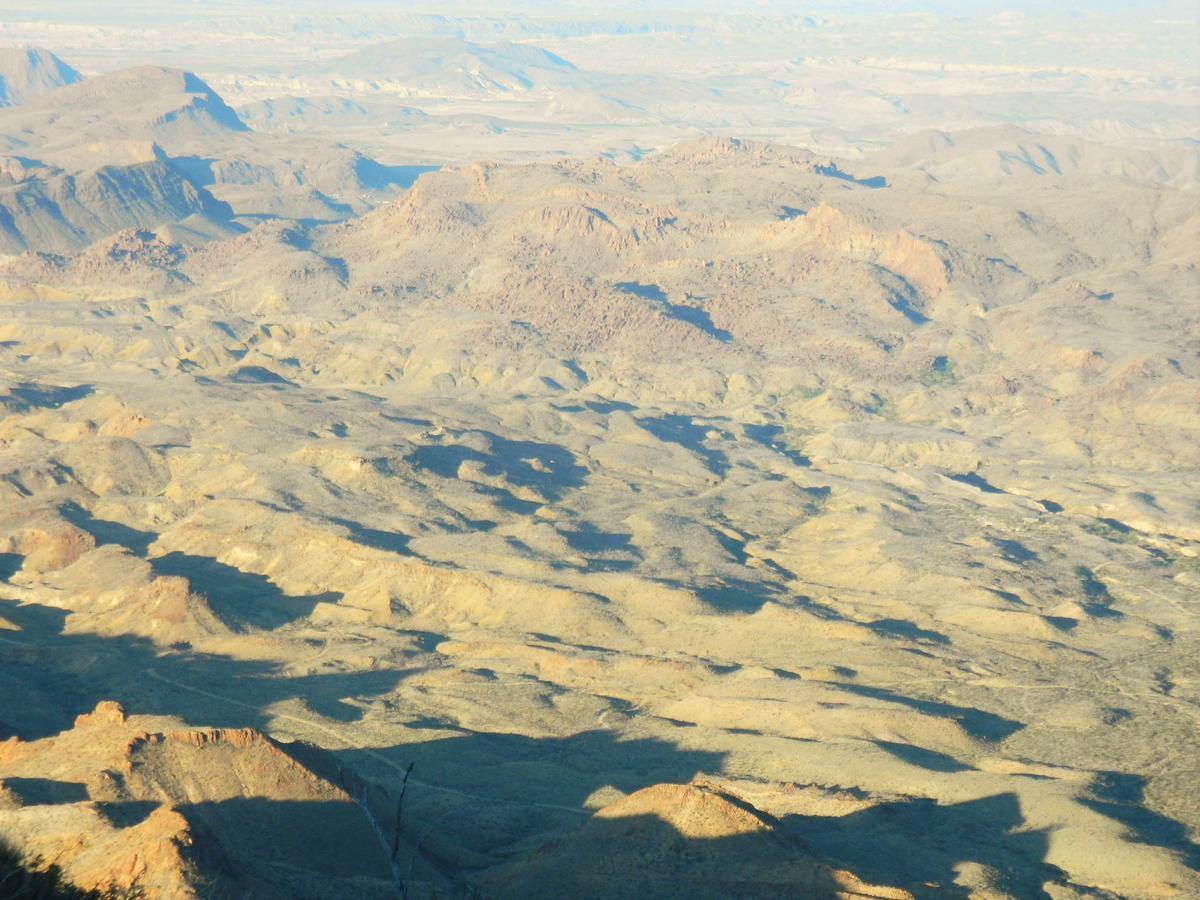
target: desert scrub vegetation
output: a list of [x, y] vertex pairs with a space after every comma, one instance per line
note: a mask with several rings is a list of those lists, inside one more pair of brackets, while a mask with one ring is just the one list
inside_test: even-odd
[[113, 887], [85, 890], [69, 883], [57, 865], [47, 863], [40, 857], [28, 857], [20, 853], [9, 843], [0, 838], [0, 898], [7, 900], [138, 900], [145, 895], [137, 885], [124, 888]]
[[1082, 529], [1091, 534], [1105, 539], [1114, 543], [1129, 544], [1136, 544], [1139, 539], [1136, 531], [1112, 519], [1098, 519], [1081, 524]]
[[926, 387], [949, 386], [957, 383], [959, 379], [954, 363], [947, 356], [937, 356], [930, 362], [929, 366], [917, 375], [917, 380]]

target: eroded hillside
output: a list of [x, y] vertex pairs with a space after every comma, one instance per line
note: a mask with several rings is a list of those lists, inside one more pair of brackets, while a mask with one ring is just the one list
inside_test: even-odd
[[[1040, 179], [1017, 170], [968, 179], [902, 162], [872, 169], [781, 146], [712, 139], [679, 146], [625, 167], [601, 161], [443, 169], [364, 217], [325, 227], [278, 221], [199, 246], [173, 241], [169, 229], [121, 231], [72, 256], [27, 252], [0, 265], [0, 660], [0, 722], [19, 750], [0, 750], [0, 780], [21, 748], [64, 731], [102, 700], [118, 700], [130, 716], [175, 716], [125, 753], [154, 751], [162, 819], [195, 830], [197, 806], [217, 833], [262, 786], [188, 789], [189, 728], [255, 729], [251, 751], [276, 754], [285, 739], [319, 744], [355, 787], [330, 782], [328, 803], [382, 830], [384, 871], [415, 891], [482, 890], [486, 897], [585, 894], [639, 865], [658, 896], [730, 896], [716, 870], [763, 897], [796, 890], [888, 896], [1186, 896], [1198, 892], [1196, 592], [1200, 583], [1198, 214], [1194, 192], [1103, 173]], [[18, 777], [85, 784], [62, 794], [16, 791], [2, 817], [102, 816], [95, 803], [144, 802], [151, 785], [104, 797], [84, 773], [39, 772], [27, 756]], [[182, 861], [239, 883], [248, 876], [233, 862]], [[380, 877], [370, 859], [352, 873], [321, 862], [319, 878]]]

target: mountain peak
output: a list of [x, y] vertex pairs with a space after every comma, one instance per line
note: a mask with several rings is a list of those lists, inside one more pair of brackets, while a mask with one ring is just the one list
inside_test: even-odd
[[77, 88], [77, 98], [127, 105], [130, 98], [136, 98], [138, 107], [147, 112], [152, 110], [159, 111], [155, 124], [169, 124], [184, 115], [208, 120], [208, 125], [234, 131], [248, 131], [247, 127], [220, 95], [195, 73], [179, 69], [156, 66], [140, 66], [121, 70], [91, 79]]
[[189, 140], [249, 130], [216, 92], [197, 75], [183, 70], [156, 66], [140, 66], [99, 75], [32, 99], [20, 108], [0, 113], [10, 124], [9, 131], [20, 131], [27, 140], [35, 138], [42, 151], [89, 142], [123, 140]]
[[20, 105], [35, 97], [83, 80], [82, 75], [47, 49], [30, 46], [0, 48], [0, 107]]

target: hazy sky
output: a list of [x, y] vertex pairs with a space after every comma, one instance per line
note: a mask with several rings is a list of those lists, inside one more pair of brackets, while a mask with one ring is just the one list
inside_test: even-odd
[[0, 10], [6, 15], [64, 20], [128, 19], [138, 17], [153, 20], [262, 13], [348, 14], [356, 11], [496, 16], [513, 15], [655, 16], [667, 14], [726, 13], [789, 14], [894, 14], [898, 12], [929, 12], [956, 17], [988, 16], [1012, 10], [1029, 15], [1125, 15], [1142, 19], [1153, 16], [1189, 20], [1200, 20], [1200, 4], [1191, 0], [1097, 0], [1050, 5], [1040, 0], [837, 0], [818, 2], [794, 2], [790, 0], [589, 0], [511, 0], [488, 3], [471, 0], [341, 0], [334, 10], [326, 0], [176, 0], [168, 4], [158, 0], [31, 0], [0, 0]]

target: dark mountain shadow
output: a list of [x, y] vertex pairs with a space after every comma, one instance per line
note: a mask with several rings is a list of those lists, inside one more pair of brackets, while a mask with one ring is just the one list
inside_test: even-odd
[[881, 637], [899, 638], [919, 643], [928, 643], [944, 645], [951, 643], [948, 637], [938, 632], [922, 628], [911, 622], [900, 619], [881, 619], [863, 625]]
[[341, 202], [329, 195], [321, 191], [314, 189], [310, 189], [309, 196], [320, 203], [336, 216], [343, 218], [350, 218], [354, 213], [353, 207], [346, 203]]
[[[591, 730], [557, 738], [471, 732], [452, 722], [426, 720], [420, 726], [439, 729], [441, 737], [393, 745], [342, 748], [324, 756], [324, 770], [369, 809], [389, 842], [398, 823], [403, 869], [439, 883], [465, 885], [485, 869], [536, 849], [539, 842], [568, 840], [582, 827], [592, 828], [587, 845], [596, 854], [624, 852], [619, 825], [592, 819], [587, 802], [602, 787], [627, 792], [663, 782], [685, 783], [700, 773], [722, 772], [725, 753], [684, 748], [669, 739], [625, 738], [619, 731]], [[0, 615], [17, 626], [0, 643], [0, 741], [13, 735], [27, 740], [58, 733], [101, 700], [118, 700], [130, 714], [174, 715], [195, 726], [266, 728], [277, 705], [292, 700], [337, 721], [357, 721], [363, 713], [347, 698], [387, 696], [408, 673], [398, 670], [287, 676], [275, 663], [194, 652], [182, 645], [169, 650], [140, 637], [63, 633], [66, 611], [0, 599]], [[956, 868], [970, 860], [996, 870], [999, 889], [1017, 897], [1045, 897], [1043, 883], [1063, 880], [1063, 872], [1045, 862], [1046, 833], [1025, 829], [1016, 796], [1004, 794], [954, 805], [922, 799], [893, 802], [840, 817], [786, 817], [782, 829], [870, 883], [902, 885], [922, 896], [967, 897], [969, 892], [955, 884]], [[344, 859], [328, 860], [326, 849], [363, 830], [338, 825], [355, 807], [240, 799], [190, 804], [183, 812], [205, 831], [247, 835], [234, 849], [237, 864], [255, 868], [306, 853], [331, 885], [345, 886]], [[1173, 849], [1194, 864], [1197, 853], [1183, 826], [1140, 807], [1144, 780], [1114, 772], [1099, 788], [1089, 806], [1127, 826], [1137, 841]], [[957, 719], [971, 734], [993, 740], [1021, 726], [983, 711], [905, 697], [883, 689], [841, 684], [840, 688]], [[673, 847], [699, 861], [760, 852], [742, 836], [706, 843], [663, 832], [648, 846]], [[932, 772], [961, 771], [961, 765], [940, 753], [888, 743], [882, 749]], [[32, 798], [69, 803], [79, 788], [47, 779], [28, 779], [17, 787]], [[672, 866], [671, 859], [650, 857], [624, 881], [636, 893], [653, 895], [660, 866]], [[754, 896], [755, 886], [716, 881], [693, 896]], [[149, 810], [124, 804], [103, 811], [115, 821], [139, 822]], [[410, 764], [413, 772], [397, 816], [402, 774]], [[268, 842], [251, 839], [256, 829]]]
[[945, 754], [914, 745], [888, 741], [876, 740], [875, 745], [895, 757], [907, 763], [930, 771], [950, 773], [968, 771], [973, 768]]
[[[699, 754], [654, 741], [617, 741], [606, 732], [589, 732], [561, 740], [470, 734], [392, 750], [414, 765], [399, 829], [404, 846], [437, 845], [430, 834], [454, 834], [454, 858], [471, 858], [478, 868], [457, 869], [458, 878], [485, 886], [485, 896], [516, 896], [501, 889], [491, 893], [489, 863], [503, 863], [538, 845], [533, 838], [515, 839], [532, 828], [541, 834], [544, 851], [552, 854], [575, 843], [598, 860], [629, 855], [639, 863], [608, 896], [655, 896], [655, 888], [690, 877], [719, 860], [748, 859], [771, 865], [775, 848], [760, 833], [705, 841], [686, 838], [658, 818], [594, 819], [573, 814], [593, 787], [608, 783], [625, 792], [664, 782], [686, 783], [697, 772], [716, 771], [721, 754]], [[840, 817], [788, 816], [782, 822], [780, 837], [803, 840], [822, 859], [849, 870], [868, 883], [903, 886], [921, 896], [968, 898], [971, 890], [955, 883], [962, 863], [972, 861], [997, 872], [997, 887], [1012, 897], [1049, 897], [1045, 883], [1067, 883], [1065, 872], [1046, 862], [1048, 831], [1027, 829], [1016, 794], [1003, 794], [962, 803], [941, 804], [927, 798], [892, 802]], [[687, 895], [699, 897], [797, 896], [779, 890], [796, 872], [780, 869], [777, 877], [724, 881], [712, 872]], [[903, 746], [904, 760], [936, 772], [957, 772], [967, 768], [943, 755]], [[568, 887], [566, 895], [599, 896], [582, 880], [579, 893], [569, 889], [571, 877], [590, 868], [553, 855], [555, 888]], [[829, 885], [813, 884], [812, 891], [798, 896], [831, 897]], [[474, 788], [484, 770], [486, 787]], [[795, 864], [801, 845], [792, 844]], [[535, 866], [540, 856], [526, 857]]]
[[8, 777], [3, 780], [4, 787], [12, 792], [25, 805], [58, 805], [86, 801], [89, 797], [87, 787], [84, 783], [58, 781], [53, 779], [41, 778]]
[[335, 592], [301, 596], [287, 595], [266, 576], [246, 572], [212, 558], [175, 551], [159, 556], [148, 556], [149, 547], [159, 537], [155, 533], [132, 528], [121, 523], [96, 518], [87, 510], [73, 503], [59, 508], [63, 517], [92, 536], [99, 545], [116, 544], [147, 560], [156, 574], [187, 578], [192, 592], [204, 595], [211, 610], [225, 625], [236, 631], [255, 629], [271, 630], [310, 616], [317, 603], [338, 601], [342, 595]]
[[88, 384], [66, 387], [33, 383], [21, 383], [7, 388], [8, 399], [0, 395], [0, 406], [6, 406], [15, 412], [25, 412], [31, 409], [56, 409], [66, 404], [85, 398], [94, 392], [94, 387]]
[[406, 556], [413, 555], [408, 548], [411, 537], [400, 533], [384, 531], [366, 526], [348, 519], [333, 517], [329, 521], [348, 529], [351, 539], [358, 543], [368, 547]]
[[698, 329], [719, 342], [728, 343], [734, 338], [731, 333], [714, 325], [708, 312], [698, 307], [671, 303], [667, 295], [657, 285], [634, 282], [621, 282], [614, 285], [618, 290], [659, 305], [668, 317], [687, 324]]
[[658, 439], [666, 442], [678, 444], [701, 459], [709, 470], [719, 477], [723, 477], [730, 467], [726, 456], [723, 452], [705, 447], [706, 433], [710, 428], [702, 424], [698, 425], [693, 417], [679, 414], [665, 414], [658, 416], [650, 416], [637, 419], [638, 423]]
[[22, 568], [24, 556], [14, 553], [0, 553], [0, 581], [7, 581]]
[[[315, 252], [313, 241], [307, 232], [297, 223], [297, 227], [283, 227], [278, 234], [278, 239], [285, 245], [301, 251]], [[324, 263], [334, 269], [337, 276], [344, 285], [348, 279], [348, 269], [345, 261], [339, 258], [323, 256], [317, 254]]]
[[[592, 817], [586, 802], [599, 788], [614, 788], [625, 793], [663, 782], [688, 782], [698, 774], [720, 771], [724, 753], [681, 749], [669, 741], [650, 738], [629, 740], [606, 730], [587, 731], [560, 738], [532, 738], [519, 735], [460, 731], [459, 735], [380, 750], [344, 750], [337, 755], [346, 768], [364, 777], [358, 795], [379, 822], [398, 823], [403, 862], [412, 860], [455, 880], [498, 863], [545, 840], [569, 836]], [[413, 765], [398, 817], [400, 784], [395, 769], [383, 766], [380, 756], [402, 770]], [[424, 727], [457, 728], [451, 723], [425, 722]]]
[[1024, 724], [1001, 716], [971, 707], [966, 707], [935, 701], [911, 698], [888, 689], [853, 683], [831, 682], [832, 686], [858, 695], [900, 704], [923, 713], [954, 720], [971, 736], [981, 740], [992, 741], [1003, 740], [1023, 728]]
[[507, 439], [488, 432], [472, 432], [482, 436], [488, 444], [490, 453], [461, 444], [429, 444], [418, 448], [407, 457], [414, 464], [444, 478], [455, 479], [462, 464], [469, 461], [479, 462], [485, 475], [501, 478], [508, 484], [533, 490], [549, 501], [559, 500], [568, 491], [582, 486], [589, 472], [568, 449], [554, 444]]
[[274, 676], [282, 684], [276, 685], [278, 693], [298, 699], [310, 710], [325, 718], [342, 723], [360, 722], [364, 715], [364, 710], [349, 700], [360, 697], [371, 698], [390, 695], [402, 679], [411, 673], [398, 670], [382, 669], [347, 673], [327, 673], [297, 676]]
[[113, 544], [123, 547], [138, 556], [145, 557], [151, 544], [157, 539], [158, 535], [153, 532], [139, 530], [117, 522], [95, 518], [89, 511], [74, 503], [69, 503], [59, 507], [59, 512], [67, 521], [91, 535], [98, 545]]
[[[542, 853], [517, 859], [502, 868], [468, 879], [465, 886], [492, 900], [503, 898], [542, 900], [561, 897], [630, 900], [662, 897], [695, 900], [768, 900], [828, 900], [858, 896], [798, 838], [781, 829], [748, 831], [710, 838], [690, 837], [656, 815], [643, 814], [612, 818], [593, 818], [574, 834], [550, 843]], [[745, 811], [748, 821], [771, 822], [750, 806], [728, 796], [722, 802], [723, 811]]]
[[[691, 592], [717, 612], [728, 613], [748, 613], [757, 611], [768, 602], [801, 610], [821, 620], [858, 624], [856, 620], [850, 619], [833, 609], [815, 601], [811, 597], [796, 592], [785, 584], [765, 580], [757, 581], [727, 576], [710, 580], [707, 584], [698, 584], [696, 580], [658, 579], [662, 583], [674, 589]], [[786, 570], [768, 561], [764, 561], [768, 569], [777, 576], [790, 580], [794, 577]]]
[[684, 589], [689, 589], [702, 601], [717, 612], [726, 613], [749, 613], [758, 611], [768, 601], [780, 601], [789, 596], [784, 588], [774, 584], [733, 578], [723, 578], [718, 582], [706, 585], [685, 584], [679, 581], [675, 586]]
[[1010, 604], [1020, 607], [1025, 607], [1028, 605], [1018, 594], [998, 588], [990, 587], [986, 587], [985, 590]]
[[970, 472], [959, 474], [950, 474], [946, 476], [951, 480], [974, 487], [982, 492], [992, 494], [1005, 494], [1005, 491], [994, 486], [981, 476], [974, 472]]
[[1106, 585], [1098, 578], [1092, 570], [1084, 566], [1076, 566], [1074, 572], [1080, 580], [1080, 585], [1086, 600], [1082, 607], [1091, 615], [1100, 618], [1123, 618], [1123, 614], [1119, 611], [1112, 608], [1113, 599]]
[[1113, 531], [1122, 536], [1133, 536], [1137, 533], [1131, 527], [1118, 520], [1108, 517], [1101, 517], [1096, 520], [1102, 526]]
[[571, 548], [580, 552], [591, 553], [621, 552], [636, 553], [635, 548], [631, 545], [632, 533], [614, 533], [604, 532], [587, 523], [581, 523], [576, 530], [563, 532], [564, 537]]
[[422, 174], [438, 171], [441, 166], [433, 165], [410, 165], [392, 166], [381, 164], [374, 160], [366, 157], [360, 157], [354, 164], [355, 176], [362, 186], [370, 190], [406, 189], [411, 187]]
[[295, 383], [262, 366], [249, 365], [239, 367], [229, 377], [229, 382], [246, 385], [261, 385], [277, 387], [296, 387]]
[[[400, 895], [393, 873], [386, 840], [359, 806], [346, 800], [287, 800], [253, 796], [177, 804], [173, 807], [188, 823], [193, 839], [187, 856], [200, 864], [201, 896], [229, 900], [254, 897], [341, 898], [356, 897], [365, 900], [392, 900]], [[152, 800], [97, 803], [104, 817], [122, 829], [143, 822], [160, 804]]]
[[988, 539], [1001, 553], [1002, 558], [1007, 561], [1019, 564], [1023, 564], [1040, 560], [1039, 555], [1017, 540], [992, 537]]
[[99, 801], [97, 806], [108, 821], [120, 828], [130, 827], [139, 824], [147, 818], [160, 805], [153, 801]]
[[632, 544], [632, 533], [612, 533], [599, 530], [589, 523], [582, 522], [572, 531], [561, 532], [571, 549], [586, 556], [589, 570], [598, 571], [627, 571], [636, 567], [642, 560], [641, 552]]
[[594, 412], [604, 415], [610, 414], [616, 411], [633, 412], [638, 408], [628, 402], [609, 400], [606, 399], [598, 401], [585, 401], [584, 406]]
[[1144, 805], [1144, 795], [1147, 779], [1139, 775], [1115, 772], [1102, 773], [1093, 791], [1095, 796], [1080, 801], [1095, 811], [1119, 822], [1129, 830], [1131, 839], [1139, 843], [1165, 848], [1177, 854], [1186, 866], [1200, 872], [1200, 845], [1190, 839], [1187, 826], [1147, 809]]
[[923, 325], [930, 321], [924, 313], [925, 300], [917, 289], [904, 277], [888, 269], [878, 265], [870, 265], [880, 286], [884, 292], [889, 305], [914, 325]]
[[711, 530], [712, 536], [725, 551], [733, 558], [737, 565], [744, 566], [747, 562], [749, 558], [745, 548], [746, 544], [746, 540], [739, 540], [731, 536], [715, 530]]
[[956, 868], [968, 860], [993, 868], [1000, 876], [996, 888], [1005, 895], [1026, 898], [1050, 898], [1043, 886], [1046, 882], [1066, 883], [1066, 873], [1045, 861], [1048, 844], [1048, 829], [1026, 830], [1016, 794], [999, 794], [990, 797], [948, 805], [924, 798], [883, 804], [841, 817], [788, 816], [784, 825], [827, 858], [839, 862], [867, 882], [903, 886], [920, 896], [944, 898], [969, 898], [973, 892], [956, 884]]
[[298, 700], [318, 715], [341, 722], [359, 721], [364, 713], [346, 699], [390, 694], [407, 673], [389, 669], [287, 677], [277, 663], [194, 652], [186, 643], [167, 649], [132, 634], [108, 637], [83, 633], [67, 634], [63, 631], [68, 612], [43, 606], [0, 599], [0, 615], [18, 627], [0, 645], [0, 740], [13, 736], [30, 741], [70, 728], [76, 716], [91, 711], [100, 700], [116, 700], [131, 714], [177, 715], [192, 725], [265, 729], [272, 716], [262, 711], [282, 701]]
[[66, 879], [60, 866], [56, 864], [45, 865], [44, 859], [28, 859], [5, 839], [0, 838], [0, 895], [8, 900], [119, 900], [120, 894], [119, 890], [99, 891], [85, 891], [69, 883]]
[[858, 178], [840, 169], [837, 165], [831, 163], [826, 165], [818, 165], [813, 168], [817, 174], [849, 182], [872, 189], [879, 189], [887, 187], [887, 182], [885, 176], [876, 176], [865, 178]]
[[180, 171], [196, 186], [206, 188], [216, 185], [216, 179], [213, 169], [213, 165], [217, 160], [193, 155], [171, 156], [171, 164]]
[[[726, 754], [720, 751], [683, 750], [671, 742], [655, 738], [622, 739], [621, 734], [606, 730], [590, 730], [559, 738], [533, 738], [515, 734], [464, 732], [459, 736], [398, 746], [387, 752], [405, 765], [414, 763], [413, 779], [405, 801], [420, 805], [422, 793], [431, 802], [434, 795], [443, 794], [438, 802], [447, 802], [441, 787], [469, 794], [458, 799], [473, 802], [471, 785], [487, 784], [477, 790], [495, 797], [498, 805], [562, 807], [578, 821], [580, 812], [586, 814], [584, 800], [605, 784], [627, 793], [661, 782], [687, 782], [699, 774], [719, 771]], [[351, 761], [360, 750], [340, 754]]]
[[294, 596], [286, 594], [267, 577], [243, 571], [212, 558], [175, 552], [148, 559], [156, 574], [179, 576], [187, 579], [193, 591], [205, 595], [210, 608], [226, 625], [236, 630], [259, 629], [271, 630], [310, 616], [318, 603], [338, 601], [342, 595], [336, 591], [314, 595]]
[[332, 880], [326, 889], [337, 889], [337, 880], [369, 877], [393, 885], [389, 855], [358, 807], [347, 802], [295, 801], [270, 800], [262, 797], [236, 797], [217, 802], [209, 801], [179, 805], [178, 810], [198, 832], [223, 834], [222, 849], [231, 868], [250, 882], [288, 877], [278, 870], [299, 870], [307, 875]]
[[[434, 423], [429, 419], [412, 416], [396, 415], [381, 412], [380, 417], [384, 420], [400, 424], [422, 427], [431, 427]], [[354, 392], [355, 395], [372, 402], [379, 403], [383, 402], [382, 398], [378, 398], [358, 392]]]
[[[553, 809], [530, 808], [529, 794], [515, 803], [527, 807], [514, 813], [469, 796], [425, 800], [428, 789], [413, 777], [405, 799], [395, 862], [406, 897], [499, 898], [601, 897], [634, 900], [641, 897], [682, 896], [712, 900], [799, 897], [827, 900], [849, 894], [832, 870], [844, 868], [868, 884], [906, 888], [916, 896], [967, 900], [973, 890], [957, 883], [962, 865], [971, 861], [995, 872], [994, 890], [1013, 897], [1050, 898], [1046, 885], [1068, 886], [1070, 876], [1047, 861], [1048, 829], [1027, 830], [1016, 794], [1001, 794], [951, 805], [923, 799], [887, 803], [841, 817], [789, 816], [776, 823], [732, 797], [726, 802], [774, 828], [707, 839], [688, 837], [668, 822], [651, 815], [597, 818], [578, 816], [560, 821]], [[301, 869], [324, 879], [380, 873], [379, 844], [366, 845], [360, 822], [350, 822], [336, 835], [326, 831], [330, 805], [235, 797], [218, 803], [195, 803], [180, 808], [199, 833], [235, 834], [253, 832], [267, 839], [242, 842], [228, 850], [226, 872], [241, 883], [285, 877], [294, 858]], [[490, 830], [494, 853], [472, 846], [471, 836]], [[542, 839], [512, 840], [532, 826], [543, 830]], [[327, 854], [312, 849], [330, 847], [337, 859], [326, 869]], [[459, 830], [446, 829], [448, 822], [460, 823]], [[463, 829], [464, 815], [476, 817]], [[266, 823], [260, 831], [249, 823]]]
[[742, 429], [744, 434], [751, 440], [758, 444], [784, 456], [795, 465], [806, 468], [811, 467], [811, 460], [803, 454], [788, 447], [786, 443], [782, 440], [783, 430], [782, 426], [767, 424], [743, 424]]

